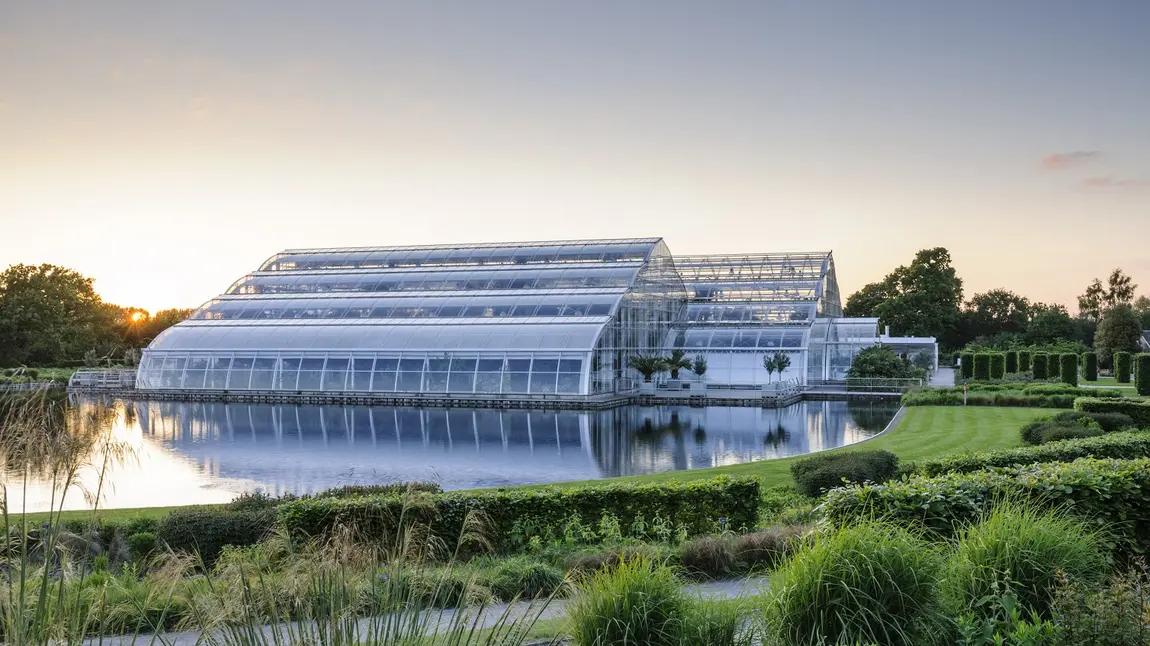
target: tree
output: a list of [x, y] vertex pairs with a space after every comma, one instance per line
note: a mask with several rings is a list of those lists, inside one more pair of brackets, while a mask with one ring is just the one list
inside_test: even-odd
[[1141, 321], [1131, 306], [1123, 304], [1110, 308], [1103, 315], [1096, 332], [1094, 345], [1100, 365], [1110, 366], [1114, 352], [1124, 352], [1137, 353], [1142, 332]]
[[1028, 345], [1044, 345], [1077, 338], [1077, 333], [1074, 322], [1063, 305], [1048, 305], [1041, 303], [1036, 303], [1031, 308], [1029, 321], [1026, 326], [1024, 338]]
[[876, 345], [864, 349], [856, 355], [847, 373], [848, 378], [914, 378], [919, 377], [919, 371], [908, 361], [897, 354], [889, 348], [881, 345]]
[[691, 369], [691, 362], [685, 358], [685, 351], [681, 349], [675, 349], [671, 351], [671, 356], [664, 359], [665, 369], [670, 371], [671, 379], [675, 380], [679, 379], [679, 373], [681, 369]]
[[1100, 279], [1095, 278], [1082, 295], [1078, 296], [1079, 316], [1092, 321], [1100, 321], [1102, 313], [1119, 305], [1128, 304], [1133, 300], [1137, 285], [1133, 284], [1131, 277], [1125, 274], [1120, 267], [1111, 272], [1105, 286]]
[[695, 357], [691, 370], [699, 377], [703, 377], [707, 370], [707, 361], [705, 356], [700, 355]]
[[1143, 330], [1150, 330], [1150, 298], [1141, 295], [1133, 304], [1133, 308], [1140, 319]]
[[48, 264], [37, 266], [19, 264], [9, 267], [0, 274], [0, 366], [33, 365], [51, 366], [81, 359], [87, 350], [99, 348], [101, 354], [110, 351], [117, 341], [113, 325], [115, 318], [114, 308], [103, 303], [93, 288], [92, 280], [72, 270]]
[[781, 352], [776, 352], [773, 357], [774, 368], [778, 373], [781, 379], [783, 373], [790, 367], [792, 362], [791, 358], [788, 354]]
[[640, 373], [644, 378], [644, 382], [651, 382], [654, 375], [668, 369], [664, 357], [645, 355], [637, 355], [629, 358], [628, 365]]
[[847, 300], [844, 309], [844, 317], [859, 317], [868, 318], [877, 316], [876, 311], [878, 306], [893, 296], [890, 285], [885, 281], [868, 284], [853, 294]]
[[944, 247], [920, 250], [909, 265], [898, 267], [880, 282], [867, 285], [847, 299], [846, 316], [879, 318], [881, 324], [890, 326], [894, 334], [912, 336], [933, 336], [949, 347], [957, 347], [958, 341], [956, 333], [962, 298], [962, 283], [951, 264], [950, 254]]
[[971, 337], [989, 337], [1005, 333], [1013, 333], [1020, 334], [1026, 332], [1031, 318], [1031, 305], [1028, 299], [1004, 289], [995, 289], [975, 296], [966, 304]]

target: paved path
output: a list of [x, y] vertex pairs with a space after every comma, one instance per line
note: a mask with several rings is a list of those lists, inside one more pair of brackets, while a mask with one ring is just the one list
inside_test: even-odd
[[944, 368], [940, 367], [931, 375], [928, 386], [936, 388], [949, 388], [955, 386], [955, 372], [953, 368]]
[[[488, 628], [500, 623], [519, 620], [530, 617], [539, 620], [558, 618], [565, 614], [571, 601], [567, 599], [555, 599], [545, 606], [541, 603], [521, 602], [510, 604], [493, 604], [483, 608], [474, 623], [474, 628]], [[153, 635], [91, 638], [85, 642], [85, 646], [194, 646], [207, 644], [211, 638], [200, 631], [180, 631]], [[691, 596], [702, 599], [727, 599], [756, 595], [766, 587], [767, 579], [758, 577], [685, 585], [684, 590]], [[416, 622], [409, 618], [402, 619], [404, 624], [418, 623], [423, 625], [427, 634], [446, 632], [460, 609], [430, 611]], [[297, 622], [275, 626], [269, 625], [262, 627], [262, 642], [266, 644], [285, 644], [289, 634], [297, 634], [301, 627]], [[388, 617], [367, 617], [357, 621], [357, 632], [361, 639], [383, 629]], [[216, 644], [229, 644], [234, 640], [217, 631], [214, 636]], [[314, 634], [314, 627], [304, 626], [304, 635]], [[468, 628], [472, 627], [473, 619], [463, 620]]]

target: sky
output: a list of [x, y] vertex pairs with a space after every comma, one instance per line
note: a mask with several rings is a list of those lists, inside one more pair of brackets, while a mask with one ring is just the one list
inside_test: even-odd
[[844, 295], [880, 278], [924, 247], [947, 246], [970, 295], [999, 287], [1070, 307], [1091, 279], [1121, 266], [1150, 292], [1150, 7], [1144, 0], [899, 1], [561, 1], [296, 2], [290, 1], [0, 2], [0, 265], [54, 262], [90, 275], [106, 301], [152, 309], [198, 306], [282, 248], [662, 236], [676, 254], [833, 250]]

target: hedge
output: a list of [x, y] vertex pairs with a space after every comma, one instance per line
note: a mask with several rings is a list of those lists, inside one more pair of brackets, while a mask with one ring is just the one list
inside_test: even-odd
[[1019, 352], [1015, 351], [1010, 351], [1005, 354], [1005, 372], [1008, 374], [1015, 374], [1019, 372]]
[[1132, 355], [1127, 352], [1116, 352], [1114, 355], [1114, 372], [1117, 383], [1131, 383]]
[[1092, 352], [1087, 352], [1082, 354], [1083, 376], [1084, 380], [1089, 381], [1097, 381], [1098, 377], [1098, 358], [1096, 353]]
[[1060, 362], [1061, 372], [1060, 377], [1062, 382], [1067, 384], [1076, 386], [1078, 382], [1078, 355], [1067, 353], [1060, 356]]
[[935, 477], [915, 476], [902, 481], [879, 485], [865, 484], [830, 490], [819, 509], [831, 522], [846, 523], [875, 518], [886, 518], [898, 524], [913, 520], [932, 531], [947, 535], [978, 519], [998, 500], [1029, 500], [1051, 508], [1065, 509], [1092, 522], [1110, 526], [1119, 541], [1128, 545], [1133, 543], [1144, 549], [1150, 545], [1150, 459], [1117, 460], [1082, 458], [1070, 463], [1058, 462], [992, 469], [969, 473], [953, 473]]
[[961, 375], [963, 379], [968, 380], [973, 379], [974, 357], [974, 353], [963, 353], [960, 355], [961, 363]]
[[928, 476], [937, 476], [949, 473], [969, 473], [989, 468], [1055, 462], [1071, 462], [1080, 458], [1109, 458], [1113, 459], [1150, 458], [1150, 432], [1130, 431], [1082, 439], [1063, 440], [1038, 446], [988, 452], [960, 454], [916, 464], [914, 472]]
[[1037, 380], [1043, 380], [1047, 378], [1048, 355], [1040, 353], [1036, 353], [1033, 357], [1032, 362], [1032, 366], [1033, 378]]
[[[1075, 400], [1081, 397], [1122, 399], [1122, 392], [1115, 390], [1087, 389], [1058, 384], [1001, 385], [995, 384], [970, 384], [965, 405], [982, 406], [1056, 408], [1070, 409], [1074, 407]], [[902, 406], [958, 406], [964, 404], [963, 388], [957, 387], [945, 389], [930, 389], [906, 393], [901, 400]]]
[[1030, 351], [1018, 351], [1018, 368], [1019, 372], [1028, 372], [1031, 368], [1031, 355]]
[[978, 353], [974, 355], [974, 366], [973, 379], [985, 381], [990, 379], [990, 369], [991, 361], [989, 353]]
[[1006, 371], [1006, 364], [1005, 355], [1002, 353], [992, 353], [990, 356], [990, 377], [994, 380], [1001, 380], [1005, 377]]
[[799, 492], [809, 497], [817, 497], [826, 490], [841, 486], [844, 480], [851, 483], [874, 482], [884, 482], [898, 475], [899, 458], [893, 453], [883, 450], [825, 453], [798, 460], [791, 465], [791, 472]]
[[1150, 354], [1143, 353], [1137, 355], [1134, 360], [1135, 382], [1135, 387], [1138, 394], [1144, 396], [1150, 396]]
[[737, 531], [752, 528], [757, 520], [760, 492], [758, 479], [722, 477], [706, 480], [652, 484], [618, 483], [572, 488], [547, 487], [501, 489], [424, 494], [369, 496], [354, 498], [311, 498], [288, 503], [279, 507], [279, 521], [293, 536], [318, 536], [339, 525], [352, 526], [364, 535], [394, 540], [400, 528], [416, 522], [430, 526], [432, 535], [452, 546], [456, 545], [470, 512], [478, 512], [485, 521], [482, 532], [496, 551], [511, 548], [513, 531], [525, 525], [541, 530], [560, 528], [574, 516], [592, 526], [606, 514], [613, 515], [625, 529], [638, 519], [650, 524], [657, 516], [683, 528], [691, 536], [714, 532], [723, 518], [726, 528]]
[[1150, 402], [1137, 400], [1130, 398], [1114, 398], [1085, 397], [1077, 399], [1074, 403], [1074, 410], [1090, 413], [1120, 413], [1130, 416], [1136, 426], [1143, 428], [1150, 428]]
[[174, 510], [161, 520], [157, 527], [156, 538], [173, 550], [198, 553], [204, 564], [210, 567], [216, 561], [224, 546], [248, 546], [259, 542], [270, 534], [275, 524], [275, 512], [271, 510], [240, 512], [216, 508], [189, 508]]

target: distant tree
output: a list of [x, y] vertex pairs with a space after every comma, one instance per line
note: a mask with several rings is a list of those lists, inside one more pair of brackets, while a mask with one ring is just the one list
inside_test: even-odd
[[700, 355], [695, 357], [694, 361], [691, 368], [692, 370], [697, 376], [702, 377], [706, 373], [708, 365], [705, 356]]
[[1026, 326], [1024, 337], [1027, 345], [1044, 345], [1077, 338], [1077, 331], [1074, 322], [1063, 305], [1049, 305], [1038, 303], [1031, 306], [1030, 319]]
[[846, 316], [877, 316], [883, 325], [889, 325], [895, 334], [910, 336], [934, 336], [949, 347], [954, 347], [958, 340], [956, 333], [962, 297], [962, 283], [951, 264], [950, 254], [944, 247], [920, 250], [909, 265], [898, 267], [880, 282], [868, 285], [847, 300]]
[[848, 378], [915, 378], [919, 376], [919, 370], [909, 361], [903, 358], [886, 346], [876, 345], [864, 349], [856, 355], [847, 373]]
[[1150, 330], [1150, 299], [1146, 296], [1140, 296], [1133, 302], [1133, 307], [1141, 322], [1142, 328], [1145, 330]]
[[685, 351], [681, 349], [673, 349], [670, 356], [664, 359], [666, 369], [670, 371], [671, 379], [679, 380], [679, 372], [683, 369], [690, 369], [692, 364], [689, 360], [685, 358]]
[[862, 317], [866, 318], [875, 317], [878, 306], [893, 296], [890, 284], [885, 280], [881, 282], [868, 284], [853, 294], [847, 300], [844, 309], [844, 317]]
[[966, 305], [972, 337], [989, 337], [1000, 334], [1009, 333], [1021, 334], [1027, 331], [1031, 315], [1031, 304], [1027, 298], [1004, 289], [996, 289], [983, 293], [974, 295]]
[[191, 309], [169, 309], [150, 314], [145, 310], [137, 308], [119, 308], [117, 325], [123, 344], [129, 347], [142, 347], [147, 345], [157, 336], [166, 329], [188, 318], [195, 311]]
[[637, 355], [629, 358], [628, 365], [642, 375], [645, 382], [651, 382], [654, 375], [666, 371], [667, 367], [664, 357], [645, 355]]
[[790, 367], [792, 362], [791, 358], [788, 354], [781, 352], [776, 352], [773, 357], [774, 369], [778, 373], [781, 381], [782, 374]]
[[1118, 305], [1111, 308], [1104, 313], [1097, 329], [1094, 346], [1101, 366], [1111, 366], [1112, 357], [1115, 352], [1123, 352], [1138, 353], [1142, 331], [1141, 322], [1131, 305]]
[[1120, 305], [1132, 303], [1137, 286], [1120, 267], [1111, 272], [1105, 286], [1100, 279], [1095, 279], [1078, 298], [1079, 316], [1097, 322], [1105, 311]]

